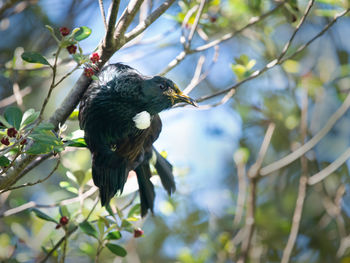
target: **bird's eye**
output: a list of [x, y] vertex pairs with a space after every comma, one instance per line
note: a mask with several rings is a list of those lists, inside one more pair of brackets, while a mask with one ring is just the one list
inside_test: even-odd
[[160, 83], [159, 85], [158, 83], [158, 87], [162, 90], [166, 90], [167, 88], [164, 84]]

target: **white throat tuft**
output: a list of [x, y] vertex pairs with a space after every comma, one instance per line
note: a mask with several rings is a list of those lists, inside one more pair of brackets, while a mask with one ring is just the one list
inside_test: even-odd
[[143, 130], [149, 128], [151, 123], [151, 115], [146, 111], [142, 111], [134, 116], [132, 120], [134, 121], [136, 127], [139, 129]]

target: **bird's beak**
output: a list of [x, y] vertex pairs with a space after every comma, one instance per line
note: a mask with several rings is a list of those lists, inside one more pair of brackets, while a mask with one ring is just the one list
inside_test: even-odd
[[186, 95], [182, 93], [181, 94], [177, 94], [175, 95], [176, 101], [177, 103], [182, 102], [192, 105], [196, 107], [198, 107], [198, 106], [194, 99], [193, 99]]

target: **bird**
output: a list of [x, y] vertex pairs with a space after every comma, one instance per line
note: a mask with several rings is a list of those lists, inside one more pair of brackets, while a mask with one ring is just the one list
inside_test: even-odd
[[154, 166], [166, 191], [171, 195], [176, 189], [171, 163], [166, 159], [154, 148], [153, 143], [157, 140], [162, 128], [162, 123], [158, 113], [168, 109], [179, 103], [183, 103], [197, 106], [196, 101], [184, 94], [172, 80], [161, 76], [145, 76], [135, 69], [123, 63], [114, 63], [106, 66], [100, 70], [83, 95], [79, 107], [79, 121], [80, 127], [84, 132], [84, 138], [92, 156], [92, 174], [93, 182], [99, 189], [101, 205], [108, 207], [111, 199], [117, 194], [121, 194], [130, 171], [136, 171], [141, 207], [141, 217], [145, 216], [149, 210], [153, 213], [155, 196], [154, 186], [150, 180], [151, 176], [150, 160], [156, 159]]

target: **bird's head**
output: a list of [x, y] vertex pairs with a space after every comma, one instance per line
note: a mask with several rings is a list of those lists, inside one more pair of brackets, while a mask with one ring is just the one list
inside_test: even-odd
[[144, 95], [147, 102], [154, 112], [155, 111], [157, 113], [163, 110], [170, 108], [178, 103], [186, 103], [195, 106], [197, 106], [196, 102], [191, 98], [183, 93], [172, 80], [160, 76], [156, 76], [149, 79], [145, 80], [143, 90]]

